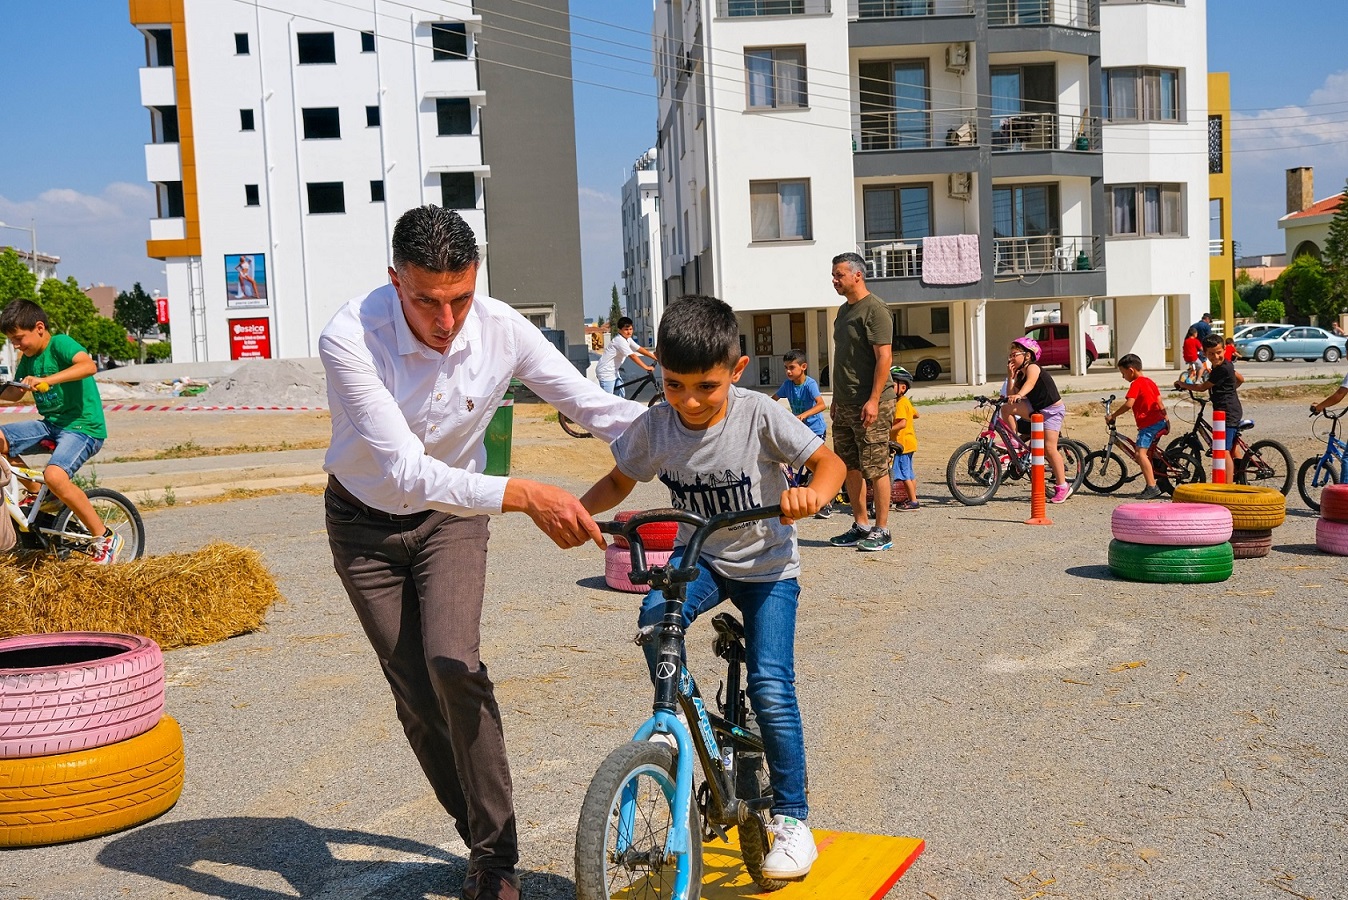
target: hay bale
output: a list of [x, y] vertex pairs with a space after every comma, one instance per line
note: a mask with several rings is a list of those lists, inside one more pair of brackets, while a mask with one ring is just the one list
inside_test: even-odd
[[63, 562], [44, 554], [28, 554], [0, 562], [0, 638], [23, 634], [71, 631], [98, 631], [139, 634], [152, 638], [164, 649], [211, 643], [262, 628], [266, 608], [282, 599], [279, 589], [255, 550], [216, 541], [195, 552], [152, 557], [103, 567], [78, 554]]

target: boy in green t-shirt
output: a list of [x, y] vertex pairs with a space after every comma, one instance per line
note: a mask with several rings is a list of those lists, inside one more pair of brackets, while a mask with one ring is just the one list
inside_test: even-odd
[[[0, 312], [0, 329], [22, 355], [15, 378], [32, 391], [41, 419], [0, 426], [0, 453], [11, 458], [39, 446], [44, 439], [56, 444], [43, 474], [48, 489], [75, 514], [97, 541], [91, 546], [94, 561], [104, 565], [114, 563], [123, 543], [121, 536], [107, 529], [83, 491], [71, 478], [83, 463], [99, 451], [107, 435], [99, 390], [92, 376], [98, 371], [95, 361], [79, 343], [67, 335], [48, 332], [47, 314], [38, 304], [17, 298]], [[18, 400], [25, 390], [11, 386], [0, 393], [0, 399]]]

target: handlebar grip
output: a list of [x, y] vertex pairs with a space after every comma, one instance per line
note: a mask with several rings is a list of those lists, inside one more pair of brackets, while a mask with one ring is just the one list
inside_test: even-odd
[[40, 382], [33, 388], [39, 393], [47, 393], [50, 389], [50, 385], [45, 382]]

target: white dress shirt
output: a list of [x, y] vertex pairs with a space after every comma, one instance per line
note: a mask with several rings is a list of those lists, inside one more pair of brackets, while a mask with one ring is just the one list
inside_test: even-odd
[[627, 358], [638, 354], [640, 347], [636, 342], [620, 335], [612, 335], [596, 366], [596, 377], [601, 380], [611, 381], [616, 379], [619, 371]]
[[434, 509], [462, 516], [501, 512], [507, 477], [482, 475], [486, 462], [485, 433], [512, 377], [610, 443], [646, 409], [642, 405], [607, 394], [580, 374], [534, 325], [506, 304], [484, 295], [476, 295], [459, 334], [443, 355], [419, 341], [407, 323], [395, 288], [390, 284], [345, 304], [325, 327], [319, 339], [319, 354], [325, 368], [333, 434], [323, 468], [367, 506], [399, 515]]

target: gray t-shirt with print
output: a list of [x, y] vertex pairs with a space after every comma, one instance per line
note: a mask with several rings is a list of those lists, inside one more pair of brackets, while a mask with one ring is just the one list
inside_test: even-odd
[[[672, 506], [707, 517], [726, 511], [736, 511], [776, 504], [787, 485], [781, 464], [799, 467], [821, 446], [822, 440], [774, 399], [731, 385], [724, 420], [703, 431], [685, 428], [673, 407], [663, 403], [648, 410], [611, 446], [618, 470], [642, 483], [657, 478], [669, 488]], [[795, 529], [771, 517], [720, 530], [706, 540], [701, 557], [718, 575], [742, 581], [765, 582], [798, 577], [800, 568]], [[692, 526], [680, 525], [678, 541], [682, 547], [691, 538]]]

